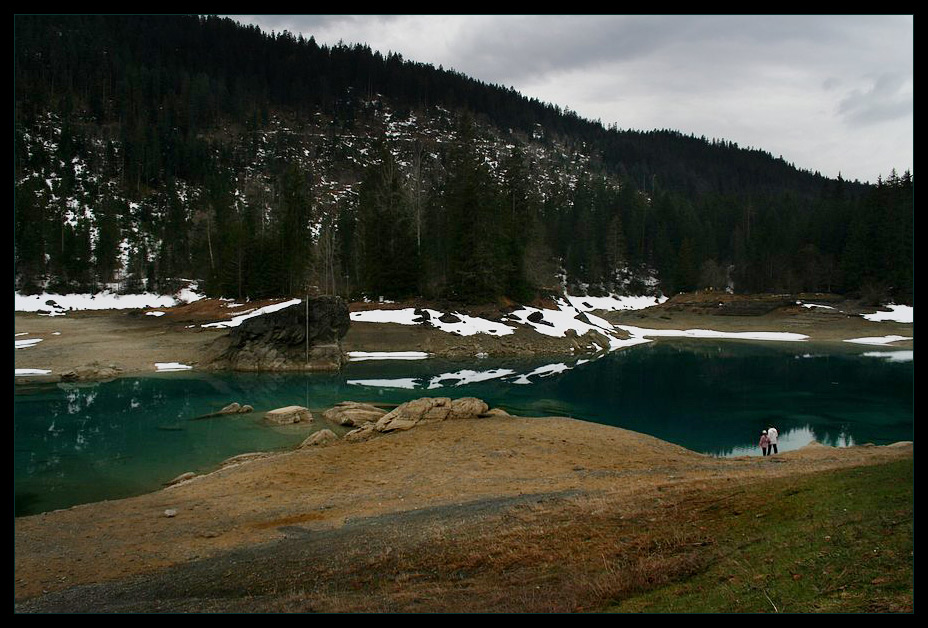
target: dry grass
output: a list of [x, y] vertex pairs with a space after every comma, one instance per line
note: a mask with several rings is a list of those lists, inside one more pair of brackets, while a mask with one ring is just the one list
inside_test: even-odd
[[[764, 560], [764, 547], [789, 518], [790, 525], [804, 525], [803, 518], [786, 512], [775, 522], [775, 509], [763, 505], [763, 489], [728, 484], [722, 491], [674, 487], [632, 513], [606, 495], [558, 500], [519, 507], [476, 524], [431, 526], [426, 538], [405, 546], [401, 540], [372, 552], [361, 551], [315, 578], [323, 586], [303, 589], [277, 599], [259, 610], [278, 612], [455, 612], [528, 613], [601, 612], [625, 600], [669, 601], [671, 607], [686, 613], [691, 596], [713, 600], [725, 612], [784, 612], [787, 602], [797, 609], [796, 593], [785, 594], [787, 585], [808, 588], [807, 612], [904, 612], [912, 610], [911, 590], [880, 591], [878, 586], [900, 578], [865, 576], [864, 588], [848, 586], [853, 565], [827, 564], [828, 584], [802, 585], [803, 562], [821, 560], [821, 553], [798, 558], [794, 550], [783, 547], [792, 567], [781, 575], [778, 561]], [[854, 515], [840, 526], [864, 524], [866, 518]], [[848, 560], [856, 561], [849, 546]]]
[[477, 523], [432, 526], [425, 538], [404, 546], [402, 538], [374, 551], [358, 551], [337, 565], [320, 568], [313, 579], [325, 583], [321, 588], [305, 589], [280, 598], [262, 610], [274, 612], [533, 612], [575, 612], [601, 609], [612, 601], [685, 577], [704, 568], [713, 557], [713, 541], [692, 519], [692, 510], [676, 506], [691, 497], [685, 491], [669, 496], [652, 509], [624, 513], [606, 496], [555, 501], [520, 507]]

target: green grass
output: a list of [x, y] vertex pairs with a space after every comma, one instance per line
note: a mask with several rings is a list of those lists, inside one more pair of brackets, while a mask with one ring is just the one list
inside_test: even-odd
[[802, 613], [825, 612], [856, 613], [909, 612], [913, 611], [913, 524], [914, 465], [912, 460], [785, 480], [777, 485], [750, 487], [734, 499], [721, 500], [705, 510], [695, 522], [711, 541], [715, 552], [696, 575], [684, 575], [672, 583], [620, 599], [604, 610], [616, 612], [761, 613]]

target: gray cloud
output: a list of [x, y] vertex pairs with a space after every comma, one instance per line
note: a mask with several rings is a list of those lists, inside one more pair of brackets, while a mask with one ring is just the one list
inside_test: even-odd
[[911, 80], [899, 73], [887, 72], [875, 77], [869, 90], [854, 89], [841, 100], [838, 110], [850, 124], [867, 125], [913, 116], [914, 106]]
[[243, 23], [256, 23], [264, 30], [288, 31], [314, 37], [319, 44], [365, 43], [375, 50], [401, 53], [406, 59], [454, 69], [484, 82], [514, 88], [523, 94], [623, 128], [673, 128], [683, 132], [728, 139], [777, 154], [803, 168], [870, 181], [891, 168], [912, 168], [914, 17], [909, 15], [728, 16], [568, 15], [481, 15], [304, 16], [237, 16]]

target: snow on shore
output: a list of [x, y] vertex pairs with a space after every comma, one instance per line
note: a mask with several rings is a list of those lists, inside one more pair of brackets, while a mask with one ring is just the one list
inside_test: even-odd
[[301, 299], [293, 299], [274, 304], [252, 310], [234, 317], [230, 320], [204, 324], [200, 326], [204, 328], [230, 328], [239, 326], [244, 320], [265, 314], [275, 312], [297, 304], [302, 302]]
[[610, 311], [639, 310], [663, 303], [669, 299], [665, 296], [658, 297], [646, 296], [611, 296], [605, 297], [571, 296], [567, 295], [566, 299], [570, 305], [579, 310], [585, 312], [597, 310]]
[[[581, 336], [591, 331], [597, 332], [608, 338], [610, 351], [648, 342], [657, 337], [706, 338], [798, 342], [809, 340], [807, 335], [785, 332], [723, 332], [699, 329], [679, 330], [658, 330], [625, 325], [614, 325], [602, 318], [591, 313], [596, 310], [613, 311], [643, 309], [666, 301], [666, 297], [598, 297], [569, 296], [557, 301], [557, 309], [545, 309], [525, 306], [508, 314], [507, 320], [533, 329], [538, 333], [552, 337], [565, 337], [571, 332]], [[468, 316], [455, 312], [454, 316], [461, 321], [457, 323], [441, 323], [439, 319], [445, 314], [434, 310], [426, 310], [429, 315], [428, 322], [439, 329], [464, 335], [483, 333], [499, 336], [514, 333], [514, 327], [485, 319]], [[350, 313], [351, 321], [410, 325], [421, 324], [424, 318], [416, 314], [414, 307], [395, 310], [372, 310]], [[623, 340], [615, 333], [620, 330], [627, 332], [631, 337]]]
[[[451, 314], [458, 320], [454, 322], [444, 322], [439, 319], [447, 315], [442, 312], [430, 309], [425, 309], [429, 316], [428, 321], [431, 325], [442, 331], [467, 336], [482, 333], [497, 336], [502, 336], [514, 333], [514, 328], [499, 322], [454, 312]], [[413, 325], [420, 324], [424, 318], [416, 314], [415, 308], [406, 308], [395, 310], [372, 310], [350, 313], [351, 321], [379, 323], [392, 323], [406, 325]]]
[[657, 337], [673, 337], [696, 338], [758, 340], [781, 341], [789, 341], [794, 342], [808, 340], [808, 336], [801, 334], [786, 332], [723, 332], [700, 329], [678, 330], [666, 330], [650, 329], [631, 326], [617, 325], [616, 327], [625, 330], [634, 337], [652, 338]]
[[170, 362], [168, 363], [155, 363], [156, 368], [159, 372], [168, 371], [172, 371], [189, 370], [194, 367], [187, 365], [175, 362]]
[[51, 373], [51, 370], [45, 369], [23, 368], [14, 368], [14, 376], [27, 376], [46, 375]]
[[890, 304], [886, 306], [892, 311], [887, 312], [883, 311], [862, 315], [865, 319], [873, 322], [888, 321], [904, 323], [914, 323], [914, 308], [911, 306]]
[[175, 295], [160, 295], [152, 293], [132, 294], [117, 294], [105, 291], [95, 294], [65, 294], [45, 293], [38, 295], [23, 295], [14, 293], [14, 311], [27, 312], [45, 311], [49, 315], [63, 315], [66, 311], [89, 310], [132, 309], [170, 307], [198, 300], [204, 296], [186, 287]]

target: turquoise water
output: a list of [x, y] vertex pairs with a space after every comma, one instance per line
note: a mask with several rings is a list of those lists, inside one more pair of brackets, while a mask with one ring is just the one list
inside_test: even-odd
[[[760, 455], [756, 444], [762, 429], [774, 424], [780, 432], [780, 452], [795, 449], [813, 440], [834, 446], [914, 440], [914, 362], [903, 353], [860, 348], [817, 350], [809, 344], [724, 342], [700, 340], [652, 343], [611, 354], [596, 360], [474, 360], [468, 363], [434, 360], [357, 362], [338, 374], [168, 373], [83, 386], [49, 385], [17, 388], [14, 398], [14, 490], [16, 515], [31, 514], [81, 503], [125, 497], [155, 490], [184, 471], [207, 472], [229, 457], [244, 452], [291, 449], [321, 424], [272, 427], [260, 422], [264, 411], [295, 403], [318, 411], [346, 399], [392, 404], [424, 396], [475, 396], [519, 416], [567, 416], [639, 431], [711, 455]], [[233, 401], [254, 406], [255, 413], [195, 420]]]

